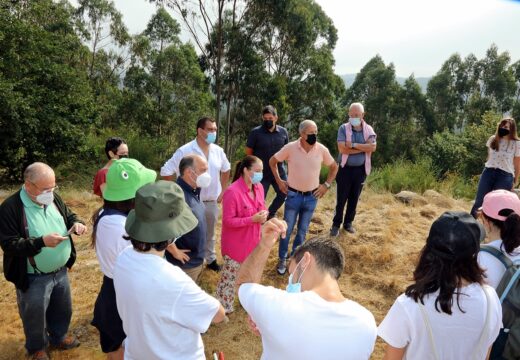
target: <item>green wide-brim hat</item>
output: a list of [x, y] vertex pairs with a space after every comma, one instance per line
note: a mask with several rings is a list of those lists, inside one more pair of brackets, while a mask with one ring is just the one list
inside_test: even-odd
[[110, 201], [122, 201], [135, 198], [137, 190], [143, 186], [156, 180], [157, 174], [154, 170], [149, 169], [145, 167], [136, 159], [123, 158], [113, 162], [107, 173], [105, 187], [102, 193], [104, 199]]
[[135, 201], [135, 209], [130, 211], [125, 224], [125, 230], [130, 237], [136, 240], [147, 243], [156, 243], [179, 237], [193, 230], [197, 226], [198, 221], [185, 201], [184, 192], [175, 182], [161, 180], [155, 183], [149, 184], [144, 186], [137, 191]]

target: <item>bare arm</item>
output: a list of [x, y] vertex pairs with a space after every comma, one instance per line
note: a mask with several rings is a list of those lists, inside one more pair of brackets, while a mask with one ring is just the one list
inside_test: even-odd
[[337, 163], [335, 162], [334, 162], [329, 166], [329, 170], [327, 178], [327, 183], [332, 184], [337, 174], [339, 168]]
[[163, 180], [173, 181], [174, 179], [174, 175], [171, 175], [167, 176], [161, 176]]
[[326, 182], [328, 183], [328, 187], [324, 184], [320, 184], [320, 186], [315, 190], [313, 194], [316, 198], [320, 198], [323, 197], [328, 190], [330, 186], [334, 180], [338, 171], [338, 165], [334, 160], [330, 166], [329, 164], [329, 169], [328, 176]]
[[253, 155], [253, 149], [249, 147], [246, 146], [245, 149], [245, 154], [248, 155]]
[[274, 245], [280, 236], [285, 236], [287, 225], [284, 221], [273, 218], [264, 224], [262, 228], [262, 236], [260, 241], [251, 254], [249, 255], [241, 266], [238, 273], [236, 284], [237, 288], [244, 283], [259, 283], [271, 249]]
[[342, 154], [344, 154], [348, 155], [362, 153], [363, 151], [356, 149], [351, 148], [351, 142], [339, 142], [337, 143], [338, 147], [338, 151]]
[[221, 172], [220, 174], [220, 178], [222, 189], [222, 190], [218, 198], [217, 197], [217, 202], [220, 203], [222, 202], [223, 195], [226, 189], [228, 188], [229, 184], [230, 174], [230, 170], [226, 171], [228, 172]]
[[385, 353], [383, 359], [384, 360], [400, 360], [403, 358], [406, 348], [407, 347], [402, 348], [398, 348], [392, 347], [393, 346], [387, 344], [386, 346]]
[[513, 161], [514, 165], [514, 169], [515, 173], [513, 187], [514, 188], [518, 183], [519, 178], [520, 174], [520, 157], [514, 157]]
[[355, 143], [354, 145], [354, 149], [361, 150], [361, 152], [374, 152], [376, 149], [376, 144], [374, 143], [361, 144]]
[[287, 182], [281, 179], [278, 170], [278, 164], [279, 162], [274, 155], [270, 158], [269, 163], [269, 165], [274, 176], [276, 182], [283, 193], [287, 194], [288, 190], [288, 187]]
[[219, 308], [217, 312], [213, 318], [212, 321], [213, 324], [219, 323], [225, 320], [226, 318], [225, 310], [224, 309], [222, 305], [219, 305]]

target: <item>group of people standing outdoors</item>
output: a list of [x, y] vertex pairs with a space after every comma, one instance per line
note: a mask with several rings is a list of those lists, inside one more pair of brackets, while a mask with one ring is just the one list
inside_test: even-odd
[[[355, 102], [348, 108], [348, 120], [337, 131], [338, 160], [333, 158], [328, 148], [318, 142], [318, 125], [312, 120], [303, 120], [298, 127], [299, 138], [290, 142], [287, 130], [278, 124], [277, 109], [269, 105], [262, 110], [262, 124], [251, 131], [246, 144], [246, 156], [236, 164], [231, 182], [231, 165], [222, 148], [215, 144], [217, 128], [214, 119], [205, 116], [198, 121], [196, 139], [178, 148], [160, 170], [162, 180], [156, 181], [157, 174], [129, 156], [129, 148], [122, 138], [109, 138], [105, 150], [109, 163], [95, 175], [94, 192], [103, 198], [103, 205], [93, 216], [92, 242], [104, 277], [95, 304], [92, 325], [99, 329], [101, 347], [109, 359], [204, 359], [202, 335], [212, 323], [225, 322], [234, 311], [236, 294], [249, 316], [250, 329], [262, 337], [264, 359], [369, 359], [377, 334], [387, 343], [385, 359], [485, 359], [493, 342], [496, 358], [512, 351], [507, 343], [511, 333], [502, 328], [502, 307], [496, 291], [506, 270], [498, 253], [512, 262], [520, 258], [520, 200], [511, 190], [519, 175], [520, 153], [513, 119], [501, 120], [496, 133], [488, 142], [489, 158], [481, 180], [473, 213], [480, 221], [465, 212], [445, 212], [433, 224], [413, 275], [413, 282], [396, 301], [378, 329], [370, 311], [343, 296], [338, 282], [347, 260], [335, 239], [341, 228], [353, 235], [357, 203], [364, 183], [371, 170], [371, 155], [376, 149], [376, 132], [364, 119], [364, 105]], [[34, 163], [25, 170], [23, 187], [0, 205], [0, 243], [4, 252], [4, 272], [7, 280], [15, 283], [19, 310], [24, 329], [28, 356], [33, 359], [48, 359], [48, 345], [64, 351], [80, 345], [75, 337], [67, 335], [72, 312], [70, 289], [67, 272], [76, 259], [72, 234], [82, 236], [88, 229], [57, 195], [54, 170], [44, 163]], [[336, 210], [328, 236], [318, 236], [304, 241], [318, 200], [328, 192], [335, 179], [337, 184]], [[271, 249], [278, 243], [277, 274], [290, 273], [285, 291], [259, 284]], [[204, 267], [220, 273], [214, 298], [202, 290], [197, 284]], [[221, 249], [223, 264], [217, 262], [215, 229], [222, 206]], [[507, 190], [493, 190], [506, 182], [501, 176], [514, 171]], [[271, 185], [276, 194], [267, 208], [265, 198]], [[320, 184], [321, 167], [328, 167], [327, 178]], [[283, 221], [276, 217], [277, 210], [285, 203]], [[486, 237], [490, 242], [485, 253], [479, 246]], [[289, 244], [295, 225], [296, 229], [290, 254]]]

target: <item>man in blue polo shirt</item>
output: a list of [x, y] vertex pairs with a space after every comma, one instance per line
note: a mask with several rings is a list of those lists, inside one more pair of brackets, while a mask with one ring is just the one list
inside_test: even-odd
[[202, 182], [196, 180], [201, 176], [208, 176], [208, 162], [201, 156], [193, 154], [182, 158], [179, 164], [179, 176], [176, 181], [184, 193], [185, 200], [198, 221], [198, 225], [190, 232], [182, 236], [174, 243], [168, 246], [166, 253], [166, 257], [169, 262], [180, 267], [182, 270], [196, 282], [202, 271], [205, 252], [206, 230], [205, 213], [205, 205], [200, 199], [201, 186], [203, 186]]
[[48, 360], [47, 347], [49, 343], [62, 351], [79, 346], [79, 342], [75, 337], [67, 336], [72, 313], [71, 293], [67, 271], [74, 263], [76, 254], [70, 234], [83, 235], [88, 229], [54, 192], [56, 188], [54, 171], [46, 164], [37, 162], [28, 166], [24, 173], [24, 184], [20, 190], [5, 200], [0, 207], [0, 243], [4, 253], [4, 274], [7, 280], [15, 284], [19, 313], [22, 321], [26, 339], [25, 345], [30, 359]]
[[[261, 183], [264, 189], [264, 196], [266, 197], [270, 186], [272, 185], [276, 195], [269, 207], [269, 214], [268, 219], [274, 217], [277, 211], [283, 204], [287, 195], [281, 191], [270, 168], [269, 163], [270, 158], [288, 143], [288, 133], [286, 129], [276, 124], [278, 119], [277, 112], [275, 108], [271, 105], [266, 105], [262, 111], [262, 125], [254, 128], [250, 133], [247, 140], [245, 151], [247, 155], [254, 155], [261, 159], [263, 163], [263, 177]], [[283, 163], [278, 163], [278, 171], [282, 180], [286, 180], [287, 178]]]

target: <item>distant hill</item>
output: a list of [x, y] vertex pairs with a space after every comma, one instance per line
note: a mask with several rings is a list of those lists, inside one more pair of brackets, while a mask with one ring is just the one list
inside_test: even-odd
[[[426, 93], [427, 85], [431, 77], [416, 77], [415, 80], [417, 81], [421, 88], [423, 93]], [[346, 74], [344, 75], [340, 75], [340, 76], [343, 80], [344, 81], [347, 88], [351, 86], [353, 83], [357, 74]], [[397, 77], [396, 80], [397, 80], [399, 84], [403, 85], [407, 78], [408, 77]]]

